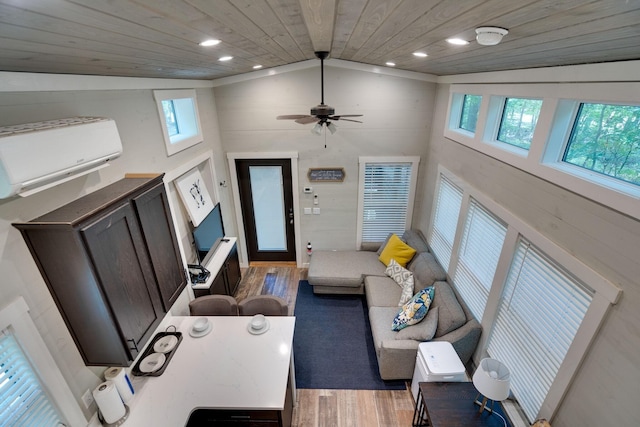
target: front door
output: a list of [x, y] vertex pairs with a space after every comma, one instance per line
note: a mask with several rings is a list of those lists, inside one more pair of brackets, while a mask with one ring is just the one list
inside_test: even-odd
[[236, 164], [240, 193], [240, 199], [249, 261], [296, 261], [295, 247], [293, 199], [291, 171], [291, 159], [237, 159]]

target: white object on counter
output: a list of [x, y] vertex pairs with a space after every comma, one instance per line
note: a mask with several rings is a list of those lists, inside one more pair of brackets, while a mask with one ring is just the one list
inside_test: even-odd
[[105, 380], [113, 382], [121, 398], [125, 404], [129, 403], [133, 399], [134, 391], [132, 384], [128, 375], [123, 368], [119, 367], [113, 367], [107, 369], [104, 374]]
[[107, 423], [112, 424], [124, 417], [126, 413], [125, 405], [121, 399], [116, 387], [112, 381], [105, 381], [97, 386], [93, 391], [94, 399], [102, 415], [102, 417]]
[[469, 382], [465, 368], [451, 343], [444, 341], [432, 341], [419, 344], [411, 389], [414, 399], [417, 399], [418, 389], [418, 382]]

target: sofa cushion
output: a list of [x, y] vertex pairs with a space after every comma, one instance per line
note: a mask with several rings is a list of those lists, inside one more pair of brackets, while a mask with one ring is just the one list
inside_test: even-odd
[[437, 261], [432, 253], [424, 252], [416, 255], [407, 268], [414, 273], [414, 293], [416, 293], [420, 290], [432, 285], [435, 281], [442, 281], [446, 280], [446, 273]]
[[417, 323], [424, 319], [434, 298], [434, 287], [429, 287], [422, 290], [412, 297], [408, 302], [403, 305], [398, 313], [395, 317], [392, 323], [392, 330], [398, 331], [406, 327]]
[[413, 273], [409, 271], [405, 268], [399, 265], [395, 259], [391, 259], [389, 264], [385, 272], [390, 277], [402, 288], [402, 292], [399, 301], [398, 305], [401, 306], [411, 299], [414, 293], [414, 282]]
[[353, 287], [360, 287], [363, 282], [363, 275], [385, 276], [385, 270], [386, 266], [379, 261], [376, 252], [362, 251], [318, 251], [313, 253], [308, 272], [308, 280], [311, 285]]
[[412, 259], [416, 252], [417, 251], [402, 241], [397, 235], [393, 234], [388, 240], [382, 252], [379, 257], [379, 260], [386, 266], [388, 266], [391, 259], [395, 259], [403, 268]]
[[439, 337], [459, 328], [466, 323], [466, 317], [463, 309], [459, 303], [453, 290], [447, 282], [441, 281], [434, 282], [435, 293], [432, 305], [432, 308], [439, 307], [438, 323], [435, 338]]
[[394, 308], [394, 314], [398, 312], [397, 303], [401, 297], [402, 290], [393, 280], [387, 277], [371, 276], [366, 276], [364, 280], [366, 299], [369, 307], [379, 306], [392, 307]]
[[437, 329], [439, 308], [436, 307], [429, 310], [425, 318], [420, 322], [416, 324], [408, 326], [397, 332], [395, 339], [410, 339], [420, 341], [429, 341], [434, 337]]
[[378, 354], [384, 341], [395, 340], [397, 333], [389, 327], [398, 311], [398, 307], [369, 307], [369, 317], [373, 340], [376, 351]]
[[430, 252], [428, 244], [427, 245], [426, 240], [420, 231], [416, 230], [406, 230], [401, 238], [405, 242], [410, 246], [415, 249], [416, 249], [417, 253]]

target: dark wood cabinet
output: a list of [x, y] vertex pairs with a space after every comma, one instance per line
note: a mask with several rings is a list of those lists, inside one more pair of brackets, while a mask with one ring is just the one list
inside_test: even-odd
[[86, 364], [101, 366], [128, 366], [152, 335], [161, 320], [187, 283], [179, 253], [177, 242], [161, 175], [153, 178], [126, 178], [27, 223], [14, 224], [21, 232]]
[[220, 294], [234, 296], [241, 278], [241, 272], [239, 258], [237, 250], [237, 245], [234, 243], [221, 267], [217, 272], [213, 271], [211, 273], [216, 275], [208, 288], [204, 289], [200, 289], [194, 288], [194, 293], [195, 297], [212, 294]]

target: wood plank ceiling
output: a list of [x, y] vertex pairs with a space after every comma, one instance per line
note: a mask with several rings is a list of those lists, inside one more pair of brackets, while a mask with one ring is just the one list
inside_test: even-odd
[[[315, 50], [329, 50], [332, 58], [380, 66], [391, 60], [398, 69], [440, 75], [640, 59], [640, 0], [0, 0], [0, 71], [44, 72], [52, 73], [148, 77], [213, 79], [250, 72], [257, 65], [267, 68], [313, 59]], [[475, 42], [475, 27], [494, 26], [509, 29], [508, 35], [497, 46], [481, 46]], [[445, 41], [451, 37], [459, 37], [472, 42], [465, 46], [453, 46]], [[197, 44], [209, 38], [221, 39], [221, 44], [208, 49]], [[428, 58], [417, 58], [411, 54], [416, 51], [427, 53]], [[234, 57], [229, 62], [218, 61], [225, 54]]]

